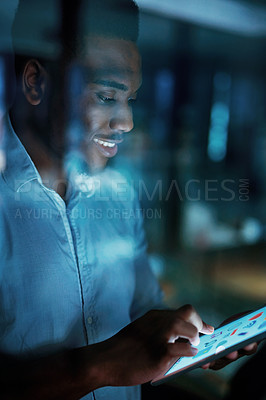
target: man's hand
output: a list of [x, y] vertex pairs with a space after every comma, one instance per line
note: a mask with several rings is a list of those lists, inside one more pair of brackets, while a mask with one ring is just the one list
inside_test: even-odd
[[[252, 343], [237, 351], [232, 352], [225, 356], [210, 363], [208, 363], [202, 366], [203, 369], [209, 369], [218, 370], [223, 368], [234, 361], [235, 361], [242, 357], [246, 355], [251, 355], [255, 353], [256, 353], [258, 345], [257, 343]], [[222, 326], [234, 321], [235, 320], [249, 313], [250, 311], [242, 313], [229, 317], [219, 326]]]
[[165, 310], [151, 311], [127, 326], [114, 336], [101, 344], [103, 347], [101, 369], [104, 364], [104, 375], [108, 377], [102, 385], [119, 386], [124, 386], [140, 384], [150, 381], [160, 374], [167, 371], [171, 366], [179, 357], [184, 356], [192, 357], [198, 352], [193, 346], [199, 345], [199, 333], [209, 334], [213, 333], [214, 328], [203, 322], [192, 306], [187, 305], [175, 311], [171, 310]]
[[92, 391], [104, 386], [125, 386], [141, 384], [149, 381], [168, 369], [181, 356], [193, 356], [198, 351], [192, 348], [199, 343], [199, 333], [212, 334], [213, 328], [203, 322], [192, 306], [185, 306], [175, 311], [151, 311], [127, 326], [108, 340], [80, 348], [65, 351], [37, 359], [21, 359], [8, 355], [0, 354], [0, 397], [7, 400], [37, 400], [58, 399], [71, 400], [80, 398]]

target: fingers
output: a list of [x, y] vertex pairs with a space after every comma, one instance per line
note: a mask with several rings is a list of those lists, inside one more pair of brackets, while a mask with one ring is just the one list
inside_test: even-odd
[[232, 352], [225, 356], [225, 358], [231, 361], [234, 361], [238, 359], [239, 357], [239, 352], [237, 351], [233, 351], [235, 352]]
[[168, 352], [171, 357], [181, 357], [185, 356], [188, 357], [192, 357], [196, 355], [198, 351], [199, 350], [195, 348], [190, 345], [189, 343], [176, 342], [174, 343], [169, 343], [168, 346]]
[[[236, 360], [234, 359], [230, 359], [226, 357], [223, 357], [210, 363], [208, 363], [202, 366], [203, 369], [207, 369], [218, 370], [223, 368], [232, 362]], [[236, 355], [232, 355], [233, 358]]]
[[[193, 325], [197, 328], [198, 332], [206, 334], [212, 334], [214, 330], [214, 327], [205, 323], [200, 317], [194, 308], [190, 305], [186, 305], [177, 310], [177, 312], [180, 317], [180, 318]], [[199, 340], [197, 344], [196, 342], [195, 345], [199, 344]]]
[[150, 312], [142, 317], [147, 323], [147, 327], [140, 330], [144, 332], [152, 330], [155, 342], [167, 341], [166, 345], [169, 346], [169, 350], [174, 357], [187, 356], [194, 356], [198, 351], [191, 346], [196, 346], [200, 343], [199, 332], [202, 332], [210, 334], [213, 332], [214, 328], [203, 322], [193, 307], [189, 305], [187, 305], [175, 311], [171, 310], [154, 310]]
[[238, 352], [235, 352], [230, 354], [232, 354], [232, 359], [226, 357], [226, 356], [219, 359], [203, 365], [201, 368], [207, 370], [205, 369], [209, 369], [218, 370], [224, 368], [224, 367], [237, 359], [237, 354], [233, 354]]
[[202, 327], [200, 331], [201, 333], [209, 335], [213, 333], [214, 331], [214, 327], [208, 324], [206, 324], [203, 320], [202, 323]]
[[256, 343], [252, 343], [244, 347], [243, 350], [244, 351], [246, 355], [251, 355], [255, 353], [256, 353], [258, 347], [258, 343], [254, 342]]
[[224, 357], [232, 361], [236, 360], [241, 357], [247, 355], [251, 355], [255, 353], [256, 353], [257, 349], [257, 343], [252, 343], [248, 345], [244, 347], [244, 348], [234, 352], [230, 353], [226, 356]]
[[201, 367], [204, 369], [209, 369], [218, 370], [225, 367], [226, 366], [232, 362], [246, 355], [251, 355], [257, 352], [257, 343], [252, 343], [237, 351], [232, 352], [218, 360], [206, 364]]
[[199, 333], [196, 327], [190, 323], [182, 320], [183, 319], [177, 319], [171, 330], [171, 335], [169, 338], [168, 342], [171, 343], [175, 343], [176, 340], [180, 338], [189, 340], [190, 343], [194, 345], [198, 345], [200, 341], [199, 337]]

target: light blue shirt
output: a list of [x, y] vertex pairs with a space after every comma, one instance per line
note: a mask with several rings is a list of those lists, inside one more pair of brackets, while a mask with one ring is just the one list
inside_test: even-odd
[[[161, 305], [162, 295], [159, 286], [150, 269], [146, 253], [146, 247], [139, 204], [132, 189], [121, 175], [108, 169], [93, 178], [77, 169], [72, 173], [66, 204], [56, 192], [45, 187], [36, 168], [6, 118], [4, 135], [7, 161], [5, 170], [0, 173], [0, 255], [1, 259], [0, 278], [0, 351], [17, 355], [41, 355], [68, 348], [74, 348], [101, 341], [113, 335], [130, 322], [148, 310]], [[139, 387], [117, 388], [106, 387], [95, 391], [95, 398], [110, 400], [139, 399], [140, 395]], [[85, 399], [93, 399], [92, 394], [88, 394]]]

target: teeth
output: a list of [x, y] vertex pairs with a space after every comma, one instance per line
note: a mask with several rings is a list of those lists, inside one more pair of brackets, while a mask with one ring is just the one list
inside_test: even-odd
[[111, 148], [115, 147], [115, 143], [108, 142], [95, 138], [93, 139], [95, 143], [98, 143], [104, 146], [104, 147], [108, 147]]

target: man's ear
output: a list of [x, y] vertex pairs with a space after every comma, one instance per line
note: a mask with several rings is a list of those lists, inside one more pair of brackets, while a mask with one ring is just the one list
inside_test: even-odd
[[36, 105], [40, 104], [44, 96], [47, 85], [47, 74], [44, 68], [36, 59], [32, 59], [27, 62], [24, 68], [22, 86], [23, 92], [26, 98], [31, 105]]

